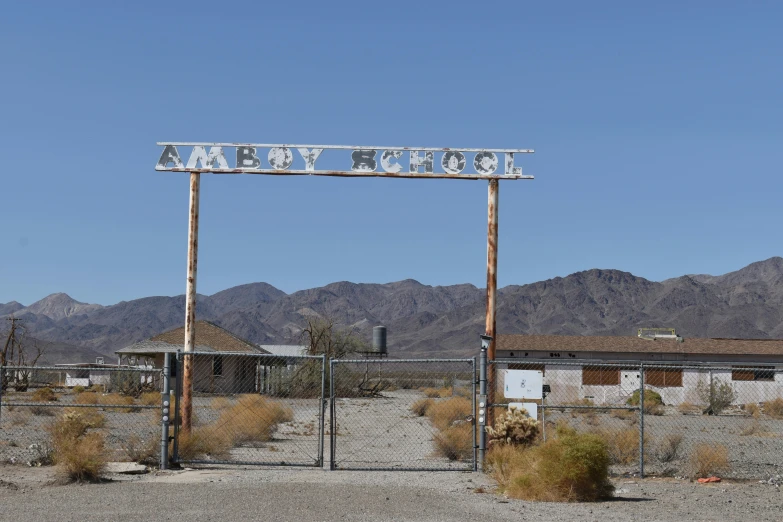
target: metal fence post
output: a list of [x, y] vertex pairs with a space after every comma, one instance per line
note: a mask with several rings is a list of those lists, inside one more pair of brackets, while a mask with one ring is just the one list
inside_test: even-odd
[[477, 414], [479, 426], [478, 463], [478, 469], [483, 472], [486, 447], [486, 416], [489, 406], [487, 402], [487, 348], [483, 345], [480, 352], [479, 367], [479, 401]]
[[179, 462], [179, 438], [181, 419], [180, 399], [182, 387], [182, 374], [181, 351], [177, 350], [174, 364], [176, 365], [175, 397], [174, 416], [174, 428], [173, 453], [173, 462]]
[[6, 371], [4, 366], [0, 365], [0, 421], [2, 417], [2, 396], [3, 388], [5, 383], [6, 377], [5, 371]]
[[335, 416], [336, 412], [335, 401], [335, 388], [334, 359], [329, 359], [329, 376], [330, 398], [330, 470], [335, 470], [336, 468], [335, 450], [336, 442], [336, 421]]
[[473, 471], [478, 471], [477, 448], [477, 443], [476, 428], [477, 424], [476, 420], [476, 384], [477, 386], [476, 375], [477, 358], [473, 356], [471, 365], [472, 385], [472, 409], [474, 422], [472, 423], [473, 463]]
[[644, 366], [643, 362], [640, 362], [640, 398], [639, 402], [640, 406], [640, 423], [639, 456], [640, 474], [640, 478], [644, 478], [644, 418], [644, 406], [645, 402], [644, 395]]
[[325, 395], [326, 379], [326, 364], [327, 360], [325, 355], [323, 353], [321, 363], [322, 366], [321, 371], [321, 384], [319, 422], [319, 450], [317, 466], [322, 468], [324, 464], [324, 435], [325, 427], [324, 420], [327, 402]]
[[160, 470], [168, 469], [169, 451], [169, 441], [170, 409], [170, 386], [171, 364], [171, 353], [165, 353], [164, 357], [163, 374], [161, 412], [161, 435], [160, 458]]

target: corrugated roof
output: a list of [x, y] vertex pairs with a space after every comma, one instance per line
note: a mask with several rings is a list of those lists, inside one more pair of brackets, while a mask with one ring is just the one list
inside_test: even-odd
[[[265, 350], [233, 334], [227, 330], [208, 321], [201, 321], [195, 323], [196, 351], [207, 351], [241, 353], [270, 353]], [[134, 353], [159, 353], [174, 352], [178, 349], [184, 349], [185, 327], [183, 326], [155, 336], [148, 340], [139, 342], [115, 352], [125, 354]]]
[[264, 344], [259, 346], [269, 353], [282, 356], [296, 356], [307, 355], [308, 347], [303, 345], [270, 345]]
[[572, 352], [655, 353], [722, 355], [783, 355], [783, 339], [736, 339], [714, 338], [686, 338], [681, 342], [671, 339], [648, 340], [633, 336], [571, 336], [549, 335], [498, 335], [496, 350], [513, 351], [568, 351]]

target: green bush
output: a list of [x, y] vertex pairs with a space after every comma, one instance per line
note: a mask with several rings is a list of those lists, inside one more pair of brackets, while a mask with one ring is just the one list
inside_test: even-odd
[[[663, 406], [664, 404], [661, 395], [653, 390], [645, 389], [644, 392], [644, 397], [645, 409], [649, 406]], [[633, 406], [638, 406], [640, 403], [640, 393], [637, 389], [626, 401], [627, 404]]]
[[609, 469], [610, 459], [606, 442], [600, 436], [593, 434], [577, 434], [570, 430], [559, 430], [560, 435], [540, 445], [527, 448], [505, 445], [496, 445], [488, 452], [486, 463], [488, 471], [498, 482], [501, 490], [510, 497], [528, 500], [559, 501], [593, 501], [611, 497], [614, 488], [609, 479]]
[[697, 384], [697, 393], [700, 399], [703, 403], [707, 404], [707, 408], [704, 413], [715, 415], [719, 414], [736, 400], [736, 394], [730, 382], [723, 381], [719, 379], [714, 379], [710, 383], [700, 380]]

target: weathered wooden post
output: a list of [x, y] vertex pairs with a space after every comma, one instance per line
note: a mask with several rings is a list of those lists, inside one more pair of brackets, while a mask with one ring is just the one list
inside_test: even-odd
[[197, 270], [198, 243], [199, 198], [200, 194], [200, 173], [191, 171], [190, 178], [190, 191], [189, 216], [187, 278], [186, 293], [185, 332], [182, 383], [182, 430], [187, 433], [190, 431], [192, 423], [193, 358], [192, 353], [195, 347], [195, 333], [196, 290]]

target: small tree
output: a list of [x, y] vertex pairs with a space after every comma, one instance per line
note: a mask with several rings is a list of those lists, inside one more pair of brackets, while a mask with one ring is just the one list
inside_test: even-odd
[[4, 391], [12, 385], [16, 391], [22, 392], [27, 391], [32, 371], [28, 367], [34, 367], [44, 352], [42, 347], [38, 341], [29, 336], [21, 320], [12, 316], [6, 319], [12, 323], [0, 355], [0, 366], [4, 367], [11, 365], [17, 367], [23, 367], [23, 369], [3, 370], [0, 376], [0, 385]]
[[708, 383], [701, 379], [697, 384], [696, 390], [701, 402], [707, 405], [703, 413], [710, 415], [718, 415], [735, 401], [737, 396], [730, 382], [711, 378]]

